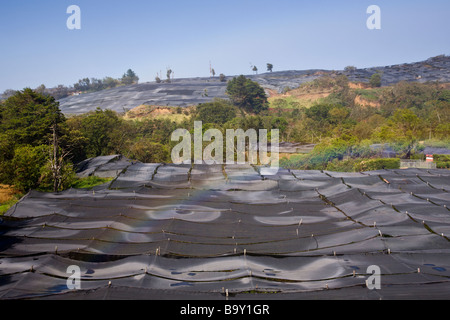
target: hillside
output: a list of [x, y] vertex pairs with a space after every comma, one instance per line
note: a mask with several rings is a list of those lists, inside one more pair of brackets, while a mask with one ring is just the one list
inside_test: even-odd
[[[105, 109], [109, 109], [119, 112], [123, 112], [141, 105], [174, 106], [186, 107], [210, 101], [216, 97], [225, 99], [226, 82], [220, 82], [219, 77], [213, 78], [193, 78], [175, 79], [170, 83], [161, 83], [151, 82], [122, 87], [91, 93], [68, 97], [60, 100], [60, 109], [67, 114], [78, 114], [88, 112], [98, 107]], [[281, 71], [256, 75], [248, 75], [247, 77], [257, 82], [269, 92], [275, 92], [280, 93], [287, 89], [297, 88], [302, 84], [326, 76], [346, 75], [350, 81], [367, 83], [372, 75], [377, 72], [382, 74], [382, 85], [391, 85], [400, 81], [414, 81], [423, 83], [429, 81], [450, 82], [450, 56], [441, 55], [419, 62], [388, 66], [374, 67], [344, 71], [324, 70]], [[227, 77], [228, 81], [233, 77]]]

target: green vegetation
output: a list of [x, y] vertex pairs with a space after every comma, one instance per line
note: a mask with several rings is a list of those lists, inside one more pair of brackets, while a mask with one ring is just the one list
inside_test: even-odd
[[222, 125], [227, 122], [233, 119], [237, 116], [237, 108], [225, 100], [220, 99], [216, 99], [210, 103], [206, 103], [199, 105], [196, 109], [195, 116], [196, 120], [201, 121], [204, 123], [212, 123]]
[[121, 81], [124, 85], [129, 85], [140, 82], [139, 81], [139, 77], [136, 74], [135, 72], [130, 69], [128, 69], [126, 73], [122, 76]]
[[309, 102], [305, 102], [298, 98], [291, 96], [286, 96], [288, 97], [279, 98], [269, 99], [269, 108], [272, 109], [298, 109], [302, 107], [306, 107], [307, 109], [309, 106]]
[[400, 159], [396, 158], [380, 158], [378, 159], [373, 159], [363, 160], [358, 163], [354, 165], [354, 170], [357, 171], [370, 171], [384, 169], [399, 169], [400, 167]]
[[381, 85], [381, 75], [378, 73], [376, 73], [372, 75], [370, 79], [370, 85], [373, 87], [380, 87]]
[[[268, 129], [279, 129], [281, 141], [317, 144], [311, 153], [280, 160], [281, 165], [289, 168], [349, 171], [371, 170], [398, 167], [398, 159], [383, 159], [382, 150], [371, 148], [372, 144], [388, 145], [402, 158], [424, 159], [420, 152], [427, 146], [450, 147], [450, 91], [443, 85], [436, 83], [423, 84], [402, 82], [390, 87], [362, 89], [352, 89], [346, 76], [323, 77], [290, 91], [270, 101], [271, 110], [263, 87], [241, 75], [229, 81], [227, 88], [229, 100], [216, 100], [190, 108], [175, 108], [171, 111], [156, 108], [149, 111], [152, 116], [144, 117], [124, 117], [110, 110], [97, 109], [91, 112], [66, 118], [61, 112], [58, 104], [52, 96], [28, 88], [14, 93], [0, 104], [0, 183], [14, 187], [21, 195], [31, 189], [46, 191], [60, 191], [72, 187], [87, 187], [104, 182], [92, 179], [81, 183], [74, 173], [73, 165], [87, 158], [103, 155], [120, 154], [132, 159], [144, 162], [170, 162], [170, 151], [177, 142], [171, 142], [171, 135], [178, 127], [192, 131], [194, 121], [201, 120], [205, 128], [216, 128], [224, 133], [226, 129]], [[434, 155], [438, 167], [450, 168], [450, 160], [448, 156]], [[363, 106], [356, 102], [357, 95], [374, 102], [376, 106]], [[315, 97], [307, 107], [299, 102], [304, 94]], [[137, 114], [148, 112], [142, 107]]]
[[450, 155], [434, 155], [434, 160], [436, 163], [437, 168], [441, 168], [450, 169]]
[[268, 101], [264, 89], [257, 83], [241, 75], [240, 77], [234, 78], [228, 82], [226, 92], [229, 95], [230, 99], [235, 106], [247, 112], [252, 113], [260, 113], [268, 109]]
[[82, 178], [77, 178], [71, 185], [72, 188], [81, 189], [92, 189], [93, 187], [107, 183], [113, 180], [113, 178], [103, 178], [95, 176], [88, 176], [90, 177]]
[[130, 148], [128, 155], [131, 158], [146, 163], [159, 163], [170, 162], [170, 152], [168, 147], [160, 143], [154, 142], [149, 138], [142, 138], [135, 142]]
[[20, 196], [16, 196], [12, 199], [7, 201], [0, 204], [0, 216], [5, 214], [9, 209], [17, 203], [20, 198], [18, 197]]
[[2, 215], [6, 213], [13, 205], [19, 201], [19, 199], [24, 195], [21, 193], [16, 191], [13, 187], [5, 185], [0, 185], [0, 215]]
[[[381, 144], [388, 143], [400, 158], [412, 158], [427, 146], [449, 147], [450, 127], [450, 104], [448, 90], [438, 83], [414, 83], [400, 82], [390, 87], [359, 89], [350, 89], [348, 81], [344, 77], [338, 78], [325, 77], [303, 85], [298, 89], [292, 90], [293, 96], [281, 97], [271, 101], [271, 105], [284, 106], [283, 111], [275, 108], [277, 116], [287, 119], [288, 125], [284, 134], [285, 140], [293, 142], [313, 143], [318, 144], [311, 154], [282, 160], [281, 165], [289, 168], [357, 171], [369, 168], [385, 168], [385, 163], [367, 160], [381, 157], [381, 150], [376, 151], [369, 148], [370, 144]], [[302, 106], [289, 112], [286, 107], [294, 99], [302, 99], [302, 95], [319, 92], [330, 90], [329, 96], [318, 99], [308, 108]], [[356, 95], [376, 103], [376, 106], [364, 106], [354, 102]], [[435, 160], [438, 167], [445, 167], [447, 164]]]
[[377, 102], [381, 99], [383, 92], [384, 88], [371, 88], [369, 89], [356, 89], [354, 90], [356, 94], [356, 95], [360, 96], [366, 100]]

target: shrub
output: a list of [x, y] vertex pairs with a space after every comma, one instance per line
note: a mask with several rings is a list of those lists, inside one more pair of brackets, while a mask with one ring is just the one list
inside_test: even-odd
[[354, 168], [356, 164], [357, 164], [362, 160], [356, 159], [349, 159], [340, 161], [336, 159], [330, 162], [329, 162], [326, 169], [329, 171], [344, 172], [350, 172], [354, 171]]
[[133, 145], [130, 149], [128, 157], [146, 163], [158, 163], [167, 162], [169, 159], [169, 152], [168, 147], [159, 143], [153, 142], [147, 138], [142, 138]]
[[14, 157], [11, 161], [11, 164], [14, 175], [12, 183], [17, 189], [23, 192], [26, 192], [39, 186], [41, 175], [41, 171], [48, 160], [49, 155], [47, 146], [43, 145], [36, 147], [25, 145], [15, 149], [15, 153]]
[[100, 185], [113, 180], [113, 178], [103, 178], [95, 176], [91, 176], [83, 178], [78, 178], [72, 182], [71, 186], [72, 188], [83, 189], [90, 189], [95, 186]]
[[440, 169], [450, 169], [450, 161], [436, 161], [436, 167]]
[[373, 87], [380, 87], [381, 85], [381, 75], [378, 73], [376, 73], [372, 75], [370, 79], [370, 85]]
[[235, 118], [237, 114], [237, 110], [235, 106], [222, 99], [216, 99], [212, 102], [206, 103], [198, 105], [196, 109], [196, 119], [205, 123], [223, 124]]
[[[65, 190], [70, 188], [75, 180], [75, 172], [73, 168], [73, 164], [69, 161], [64, 161], [62, 164], [61, 169], [59, 173], [58, 186], [56, 186], [58, 192]], [[51, 166], [51, 164], [48, 160], [41, 168], [40, 173], [39, 185], [37, 189], [41, 191], [54, 191], [54, 184], [55, 182]]]
[[450, 168], [450, 155], [433, 155], [433, 158], [436, 164], [436, 166], [437, 168], [448, 169]]
[[358, 172], [365, 171], [369, 171], [385, 169], [399, 169], [400, 167], [400, 159], [396, 158], [378, 158], [380, 159], [375, 159], [363, 160], [360, 162], [355, 164], [355, 165], [353, 169]]
[[248, 112], [253, 113], [260, 113], [260, 112], [268, 109], [268, 101], [264, 90], [258, 83], [246, 78], [246, 77], [242, 75], [234, 78], [228, 82], [226, 92], [229, 96], [234, 105]]

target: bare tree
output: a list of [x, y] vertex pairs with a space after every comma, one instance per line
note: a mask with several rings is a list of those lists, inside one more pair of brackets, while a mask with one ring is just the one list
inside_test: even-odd
[[167, 75], [166, 73], [167, 77], [167, 83], [170, 83], [171, 81], [171, 76], [173, 72], [169, 67], [167, 70]]
[[49, 151], [49, 157], [50, 167], [52, 175], [53, 185], [53, 191], [57, 193], [60, 189], [64, 181], [67, 177], [64, 176], [63, 168], [65, 163], [65, 159], [70, 155], [70, 151], [62, 150], [59, 145], [59, 138], [57, 134], [57, 124], [55, 123], [52, 127], [52, 147]]

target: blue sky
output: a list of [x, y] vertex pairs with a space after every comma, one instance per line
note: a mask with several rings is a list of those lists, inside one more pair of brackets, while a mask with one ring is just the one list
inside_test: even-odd
[[[218, 74], [235, 75], [252, 73], [250, 66], [255, 64], [261, 72], [265, 71], [267, 62], [274, 64], [274, 70], [342, 69], [346, 66], [367, 67], [418, 61], [441, 54], [450, 54], [450, 0], [408, 1], [361, 0], [347, 1], [257, 0], [167, 0], [163, 1], [135, 0], [122, 1], [112, 0], [53, 0], [45, 1], [29, 0], [7, 1], [0, 3], [0, 92], [9, 89], [35, 88], [41, 84], [51, 87], [61, 84], [72, 85], [83, 77], [103, 78], [108, 75], [118, 79], [129, 68], [133, 69], [143, 82], [154, 81], [157, 71], [165, 73], [167, 66], [173, 70], [176, 78], [185, 77], [209, 76], [209, 61]], [[370, 30], [366, 28], [367, 7], [374, 4], [381, 8], [381, 30]], [[68, 6], [75, 4], [81, 8], [81, 30], [69, 30], [66, 26]]]

